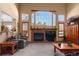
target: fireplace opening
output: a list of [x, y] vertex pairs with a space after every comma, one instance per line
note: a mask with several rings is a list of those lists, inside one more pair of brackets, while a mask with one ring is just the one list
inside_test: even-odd
[[47, 41], [51, 41], [54, 42], [56, 37], [56, 32], [55, 31], [51, 32], [53, 31], [47, 31], [46, 30], [45, 35]]
[[34, 41], [43, 41], [44, 39], [44, 33], [41, 33], [37, 32], [35, 33], [34, 34]]

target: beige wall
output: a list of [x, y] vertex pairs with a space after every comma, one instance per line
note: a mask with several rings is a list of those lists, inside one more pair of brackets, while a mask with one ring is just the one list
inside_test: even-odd
[[29, 3], [31, 4], [27, 3], [29, 4], [21, 4], [21, 12], [24, 13], [28, 13], [32, 10], [47, 10], [56, 11], [58, 15], [59, 14], [65, 14], [65, 4], [60, 4], [56, 3], [58, 4], [50, 3], [45, 3], [41, 4], [43, 3], [38, 4], [40, 3], [36, 4], [38, 3], [35, 4], [31, 3], [33, 4]]
[[79, 3], [70, 3], [72, 4], [67, 4], [67, 19], [73, 16], [79, 16]]

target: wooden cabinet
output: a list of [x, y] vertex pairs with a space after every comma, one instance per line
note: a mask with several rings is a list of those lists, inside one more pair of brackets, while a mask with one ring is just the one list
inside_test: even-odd
[[75, 25], [71, 25], [67, 26], [67, 40], [69, 40], [77, 44], [79, 36], [78, 37], [79, 33], [79, 25], [77, 24], [73, 24]]

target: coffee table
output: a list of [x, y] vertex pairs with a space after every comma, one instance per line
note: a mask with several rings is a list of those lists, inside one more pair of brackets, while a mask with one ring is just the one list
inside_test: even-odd
[[69, 44], [65, 43], [60, 44], [63, 46], [59, 46], [58, 43], [53, 43], [54, 49], [54, 53], [58, 52], [56, 50], [56, 49], [65, 54], [66, 53], [75, 52], [79, 52], [79, 45], [72, 43], [72, 46], [68, 46], [68, 45]]

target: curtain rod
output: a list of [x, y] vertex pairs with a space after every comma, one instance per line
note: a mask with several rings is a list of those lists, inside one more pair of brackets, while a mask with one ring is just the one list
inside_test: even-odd
[[52, 12], [56, 12], [56, 11], [44, 10], [30, 10], [33, 11], [47, 11]]

